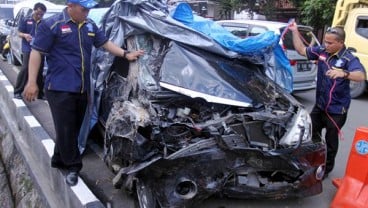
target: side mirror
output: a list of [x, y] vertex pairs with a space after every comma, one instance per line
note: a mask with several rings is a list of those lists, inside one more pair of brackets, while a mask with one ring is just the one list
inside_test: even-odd
[[10, 19], [6, 20], [5, 24], [8, 26], [13, 26], [14, 24], [14, 20], [13, 19]]

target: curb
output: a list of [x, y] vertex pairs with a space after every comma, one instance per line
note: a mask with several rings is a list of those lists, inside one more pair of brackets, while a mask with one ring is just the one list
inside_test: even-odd
[[53, 140], [29, 110], [23, 100], [13, 99], [13, 93], [14, 89], [12, 85], [4, 74], [0, 68], [0, 96], [2, 101], [0, 103], [0, 112], [8, 126], [14, 137], [14, 142], [18, 150], [26, 163], [31, 177], [38, 188], [39, 188], [40, 194], [49, 205], [51, 207], [73, 207], [99, 208], [105, 207], [97, 197], [92, 192], [83, 180], [79, 177], [77, 186], [69, 187], [64, 181], [64, 177], [61, 171], [57, 169], [51, 168], [50, 163], [53, 150], [55, 144]]

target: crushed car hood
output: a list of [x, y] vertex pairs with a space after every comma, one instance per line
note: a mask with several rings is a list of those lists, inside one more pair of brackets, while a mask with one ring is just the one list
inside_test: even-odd
[[[113, 183], [117, 188], [122, 187], [130, 191], [135, 190], [141, 207], [156, 207], [157, 203], [162, 207], [188, 207], [214, 194], [240, 198], [278, 198], [310, 196], [321, 192], [325, 147], [322, 143], [312, 141], [310, 117], [302, 105], [275, 81], [287, 80], [287, 74], [281, 70], [269, 73], [267, 64], [270, 53], [279, 52], [278, 37], [268, 32], [246, 40], [240, 40], [219, 27], [211, 21], [188, 15], [188, 6], [169, 8], [165, 1], [126, 1], [115, 1], [102, 20], [102, 26], [110, 40], [128, 50], [145, 49], [145, 54], [135, 61], [129, 62], [125, 59], [113, 56], [102, 49], [94, 49], [92, 61], [93, 67], [91, 93], [94, 106], [90, 105], [86, 122], [101, 123], [104, 130], [104, 152], [105, 162], [116, 174]], [[85, 140], [80, 140], [79, 145], [83, 147]], [[83, 127], [88, 130], [89, 125]]]
[[[191, 72], [197, 75], [195, 80], [187, 81], [193, 77], [185, 76], [188, 66], [194, 66], [198, 64], [207, 64], [201, 62], [201, 53], [215, 54], [235, 60], [245, 60], [261, 66], [268, 77], [290, 92], [292, 88], [291, 71], [284, 53], [280, 53], [278, 36], [272, 33], [266, 33], [248, 40], [240, 40], [229, 32], [210, 20], [195, 19], [188, 25], [173, 18], [166, 1], [127, 0], [125, 1], [116, 1], [105, 14], [101, 22], [101, 29], [105, 31], [110, 40], [117, 45], [126, 46], [126, 39], [132, 36], [149, 33], [173, 41], [177, 52], [170, 53], [163, 63], [163, 69], [168, 73], [163, 76], [162, 85], [179, 92], [186, 94], [194, 92], [198, 92], [197, 96], [209, 101], [240, 106], [251, 106], [259, 101], [257, 97], [264, 101], [275, 102], [268, 96], [263, 96], [264, 89], [259, 86], [254, 86], [255, 91], [244, 92], [239, 84], [246, 80], [236, 80], [236, 75], [224, 66], [220, 67], [229, 79], [219, 74], [215, 75], [203, 65], [202, 70]], [[96, 123], [100, 106], [101, 94], [115, 57], [102, 49], [97, 49], [93, 51], [92, 67], [91, 100], [93, 100], [88, 109], [79, 138], [79, 144], [80, 152], [84, 151], [89, 130]], [[272, 53], [278, 54], [280, 67], [268, 67], [268, 63]], [[151, 68], [156, 69], [158, 64], [153, 61]], [[200, 28], [209, 28], [205, 31], [199, 31]], [[170, 78], [184, 76], [176, 80]], [[166, 51], [155, 51], [160, 54]], [[253, 83], [245, 83], [249, 86]], [[185, 54], [187, 57], [180, 56]], [[293, 100], [291, 95], [289, 99]], [[276, 93], [276, 97], [280, 94]]]

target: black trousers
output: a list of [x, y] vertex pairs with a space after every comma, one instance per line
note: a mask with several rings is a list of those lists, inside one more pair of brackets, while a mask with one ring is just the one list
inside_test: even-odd
[[314, 106], [310, 114], [312, 122], [313, 130], [312, 135], [314, 141], [319, 141], [322, 136], [322, 131], [325, 127], [326, 131], [325, 137], [327, 148], [326, 169], [325, 171], [327, 174], [333, 170], [335, 163], [335, 158], [338, 151], [339, 139], [339, 132], [345, 123], [347, 118], [347, 113], [343, 114], [331, 114], [327, 115], [325, 111], [321, 109], [316, 106]]
[[[23, 60], [22, 67], [18, 74], [15, 86], [14, 87], [14, 94], [22, 94], [26, 84], [27, 84], [28, 78], [28, 74], [29, 74], [28, 70], [28, 66], [29, 62], [30, 52], [26, 52], [28, 53], [23, 53]], [[39, 88], [39, 93], [38, 97], [41, 98], [43, 97], [43, 89], [44, 85], [43, 72], [44, 62], [44, 58], [42, 55], [41, 61], [42, 59], [41, 63], [40, 68], [37, 79], [37, 84]]]
[[78, 137], [83, 120], [86, 110], [88, 101], [87, 94], [73, 93], [68, 92], [54, 91], [46, 90], [46, 97], [49, 104], [54, 123], [55, 128], [56, 132], [56, 138], [54, 152], [51, 162], [52, 166], [66, 169], [70, 171], [75, 171], [79, 172], [82, 167], [82, 158], [78, 148]]

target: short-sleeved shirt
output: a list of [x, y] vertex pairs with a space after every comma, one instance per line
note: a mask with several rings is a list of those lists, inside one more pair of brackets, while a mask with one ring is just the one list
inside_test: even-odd
[[[35, 32], [36, 34], [37, 27], [40, 22], [41, 21], [36, 22], [33, 18], [32, 15], [30, 15], [21, 20], [18, 27], [18, 31], [24, 33], [29, 34], [33, 37], [35, 37]], [[25, 53], [29, 53], [31, 50], [31, 43], [29, 42], [24, 38], [22, 38], [22, 52]]]
[[92, 20], [88, 19], [84, 22], [79, 24], [73, 21], [67, 12], [67, 7], [62, 12], [43, 20], [39, 26], [37, 32], [32, 48], [46, 55], [48, 70], [45, 79], [45, 88], [49, 90], [61, 91], [79, 93], [84, 93], [89, 90], [90, 80], [90, 76], [91, 54], [93, 46], [100, 47], [108, 41], [108, 39], [102, 30], [100, 30]]
[[335, 70], [344, 70], [350, 72], [357, 71], [361, 71], [365, 73], [365, 69], [357, 57], [352, 54], [350, 50], [345, 47], [335, 54], [331, 54], [327, 53], [323, 47], [318, 46], [316, 47], [308, 47], [306, 51], [307, 56], [309, 60], [318, 60], [317, 86], [316, 87], [316, 105], [324, 111], [327, 107], [327, 112], [335, 114], [345, 114], [349, 108], [351, 100], [350, 91], [350, 86], [349, 88], [350, 80], [342, 78], [332, 79], [326, 76], [326, 72], [331, 68]]

